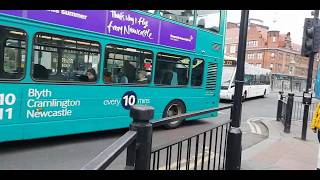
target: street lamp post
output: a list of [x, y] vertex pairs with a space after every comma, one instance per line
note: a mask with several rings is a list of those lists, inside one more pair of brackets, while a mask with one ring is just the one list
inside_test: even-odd
[[239, 41], [237, 59], [237, 68], [235, 80], [235, 93], [233, 102], [233, 107], [231, 111], [231, 118], [232, 120], [230, 129], [228, 133], [227, 145], [226, 166], [226, 170], [240, 170], [241, 165], [241, 161], [242, 145], [241, 147], [242, 139], [242, 133], [240, 127], [241, 120], [242, 100], [242, 95], [244, 79], [244, 66], [246, 51], [246, 46], [247, 34], [248, 24], [249, 10], [242, 10], [241, 15], [240, 29], [239, 36]]

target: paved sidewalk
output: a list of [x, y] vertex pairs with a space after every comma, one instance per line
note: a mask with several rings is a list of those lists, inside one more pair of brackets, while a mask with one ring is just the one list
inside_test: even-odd
[[261, 118], [261, 122], [268, 128], [269, 135], [267, 139], [243, 151], [242, 156], [242, 162], [241, 169], [246, 170], [315, 170], [317, 167], [318, 155], [318, 151], [319, 145], [316, 134], [311, 131], [308, 124], [307, 139], [306, 141], [301, 140], [301, 135], [302, 121], [293, 121], [290, 134], [284, 133], [282, 123], [270, 118]]

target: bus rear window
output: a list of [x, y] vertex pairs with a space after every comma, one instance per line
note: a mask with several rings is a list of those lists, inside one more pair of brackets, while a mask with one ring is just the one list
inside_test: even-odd
[[0, 26], [0, 79], [5, 80], [19, 80], [23, 78], [25, 73], [26, 46], [26, 32], [14, 28], [2, 26]]
[[88, 82], [95, 82], [98, 80], [100, 57], [100, 46], [98, 42], [84, 40], [44, 33], [37, 33], [34, 38], [33, 53], [32, 77], [36, 80], [48, 81], [61, 82], [77, 82], [81, 81]]

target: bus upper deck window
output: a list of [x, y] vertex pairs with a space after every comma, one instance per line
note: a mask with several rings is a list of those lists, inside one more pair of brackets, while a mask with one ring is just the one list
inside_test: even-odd
[[194, 19], [194, 10], [160, 10], [160, 15], [169, 19], [171, 19], [185, 24], [192, 25], [193, 25]]
[[156, 10], [141, 10], [141, 11], [153, 14], [155, 14]]
[[220, 18], [220, 11], [218, 10], [197, 10], [196, 15], [197, 13], [196, 19], [196, 23], [197, 27], [199, 27], [208, 30], [218, 33], [219, 32]]
[[26, 45], [26, 34], [24, 31], [10, 27], [0, 26], [0, 79], [9, 80], [19, 80], [23, 78], [25, 73]]

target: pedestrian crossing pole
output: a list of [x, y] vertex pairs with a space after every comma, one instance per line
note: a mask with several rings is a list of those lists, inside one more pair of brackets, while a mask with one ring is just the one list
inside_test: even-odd
[[[301, 138], [302, 140], [306, 140], [307, 130], [309, 111], [310, 106], [312, 102], [312, 89], [311, 91], [312, 83], [313, 70], [314, 58], [315, 54], [318, 52], [319, 46], [319, 35], [320, 31], [318, 24], [319, 10], [314, 10], [316, 11], [313, 11], [314, 18], [310, 19], [310, 23], [305, 22], [305, 27], [303, 41], [302, 55], [306, 55], [309, 56], [308, 74], [307, 77], [306, 89], [303, 95], [304, 112], [303, 115], [303, 122], [301, 134]], [[308, 27], [308, 24], [312, 26]]]

